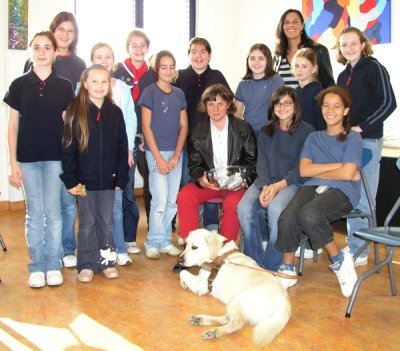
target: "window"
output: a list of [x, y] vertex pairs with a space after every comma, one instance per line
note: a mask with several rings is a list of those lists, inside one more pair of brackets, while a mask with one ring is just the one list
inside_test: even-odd
[[108, 0], [76, 0], [75, 11], [79, 29], [78, 54], [90, 66], [90, 50], [97, 42], [105, 42], [112, 46], [116, 57], [116, 61], [122, 61], [126, 56], [125, 42], [128, 34], [133, 29], [134, 15], [134, 9], [132, 0], [120, 0], [112, 2]]
[[188, 65], [187, 54], [188, 43], [190, 38], [194, 36], [194, 22], [195, 0], [134, 0], [135, 16], [135, 25], [144, 29], [149, 38], [151, 43], [150, 48], [151, 54], [155, 54], [159, 51], [165, 49], [171, 51], [174, 55], [176, 59], [178, 68], [183, 68]]
[[195, 0], [120, 0], [113, 2], [106, 0], [76, 0], [76, 6], [75, 11], [79, 29], [78, 55], [84, 59], [90, 66], [90, 51], [93, 45], [100, 41], [108, 43], [113, 47], [117, 61], [121, 61], [126, 58], [125, 40], [129, 32], [136, 26], [144, 29], [151, 41], [149, 57], [164, 49], [171, 51], [175, 56], [178, 68], [183, 68], [187, 66], [187, 49], [190, 38], [194, 36]]

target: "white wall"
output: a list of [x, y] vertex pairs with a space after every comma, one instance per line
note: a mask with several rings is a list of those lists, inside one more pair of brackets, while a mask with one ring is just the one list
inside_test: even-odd
[[[278, 1], [262, 0], [197, 0], [197, 35], [207, 38], [210, 42], [213, 50], [211, 66], [222, 71], [226, 77], [232, 89], [236, 91], [236, 86], [245, 72], [245, 59], [249, 47], [256, 42], [263, 42], [273, 50], [275, 39], [275, 29], [281, 15], [287, 8], [296, 8], [301, 10], [302, 0], [282, 0]], [[0, 78], [0, 97], [3, 98], [7, 88], [13, 79], [21, 75], [23, 65], [29, 54], [25, 51], [7, 50], [8, 30], [7, 1], [1, 1], [0, 10]], [[29, 0], [29, 38], [38, 31], [46, 29], [55, 15], [62, 10], [74, 12], [74, 0]], [[22, 193], [11, 186], [8, 181], [7, 130], [7, 110], [3, 103], [0, 108], [0, 201], [17, 201], [22, 200]], [[391, 75], [392, 84], [400, 105], [400, 76], [395, 74], [397, 67], [395, 48], [400, 47], [400, 23], [392, 21], [392, 43], [374, 46], [375, 56], [385, 65]], [[385, 145], [394, 144], [400, 147], [400, 106], [385, 124]], [[336, 76], [344, 67], [336, 63], [335, 52], [330, 50], [331, 60]], [[392, 15], [400, 12], [400, 1], [392, 1]], [[125, 37], [117, 40], [125, 41]], [[187, 51], [186, 45], [182, 50]]]

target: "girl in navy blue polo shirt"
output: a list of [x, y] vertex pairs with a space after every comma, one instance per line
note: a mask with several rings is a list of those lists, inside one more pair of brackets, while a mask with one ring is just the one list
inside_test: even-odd
[[56, 54], [57, 45], [52, 32], [40, 32], [35, 35], [30, 45], [32, 51], [33, 69], [26, 74], [13, 81], [4, 99], [9, 106], [8, 142], [9, 146], [11, 174], [11, 181], [19, 187], [23, 186], [26, 204], [26, 237], [28, 245], [28, 252], [32, 261], [28, 266], [30, 272], [29, 283], [30, 287], [37, 288], [47, 285], [53, 286], [63, 284], [63, 278], [61, 272], [61, 245], [62, 223], [60, 198], [62, 183], [59, 177], [61, 169], [63, 114], [73, 97], [72, 83], [65, 79], [58, 77], [52, 69], [52, 64]]
[[85, 71], [81, 80], [79, 93], [68, 107], [66, 114], [63, 141], [64, 145], [62, 163], [64, 172], [61, 177], [68, 191], [74, 195], [80, 195], [79, 190], [80, 186], [84, 185], [87, 191], [85, 196], [78, 196], [79, 218], [77, 268], [79, 272], [78, 281], [86, 283], [91, 281], [95, 272], [102, 271], [107, 278], [118, 278], [118, 272], [115, 266], [116, 257], [112, 236], [112, 218], [115, 190], [123, 189], [128, 181], [128, 143], [122, 111], [111, 101], [110, 74], [106, 67], [95, 65]]
[[182, 90], [171, 85], [176, 76], [175, 59], [169, 51], [161, 51], [156, 55], [155, 67], [158, 78], [156, 82], [148, 86], [142, 93], [138, 103], [141, 107], [142, 125], [145, 141], [146, 158], [149, 170], [149, 187], [152, 198], [151, 202], [149, 220], [149, 229], [145, 246], [147, 258], [159, 258], [161, 253], [166, 253], [173, 256], [179, 255], [181, 251], [172, 244], [172, 229], [171, 222], [177, 212], [176, 199], [180, 184], [182, 169], [182, 162], [181, 153], [188, 131], [185, 95]]

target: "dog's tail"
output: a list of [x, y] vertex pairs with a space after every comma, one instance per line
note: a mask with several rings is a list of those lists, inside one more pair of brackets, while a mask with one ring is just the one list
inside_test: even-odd
[[291, 312], [290, 305], [280, 306], [283, 308], [276, 308], [273, 313], [268, 316], [262, 321], [254, 326], [253, 331], [253, 344], [258, 347], [262, 347], [270, 343], [283, 329], [287, 323], [290, 317]]

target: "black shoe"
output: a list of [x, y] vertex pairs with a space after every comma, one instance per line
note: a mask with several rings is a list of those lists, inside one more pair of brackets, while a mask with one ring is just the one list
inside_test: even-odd
[[183, 270], [185, 270], [189, 268], [187, 267], [182, 266], [179, 262], [173, 267], [173, 272], [178, 273], [179, 273]]

